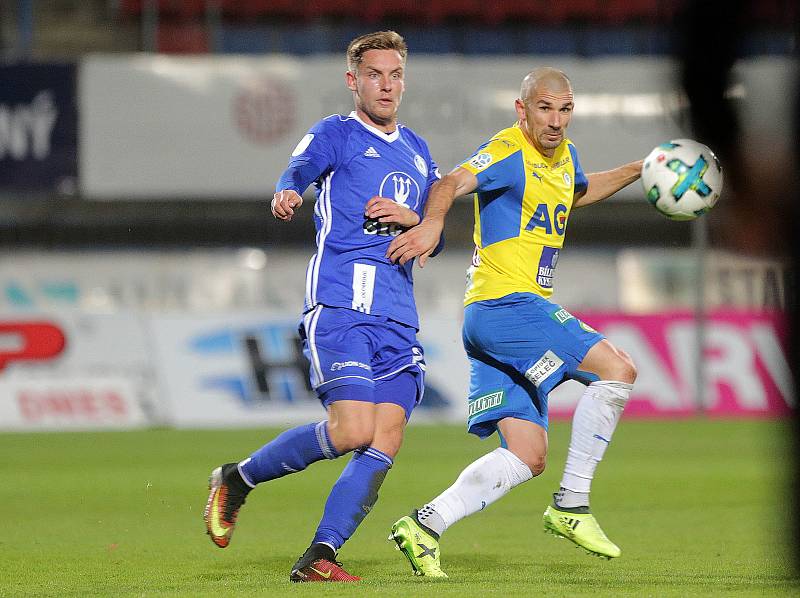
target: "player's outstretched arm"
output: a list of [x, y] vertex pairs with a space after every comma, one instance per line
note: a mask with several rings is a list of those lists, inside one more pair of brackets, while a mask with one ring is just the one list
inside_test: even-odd
[[365, 215], [369, 218], [374, 219], [381, 223], [396, 224], [405, 228], [409, 228], [417, 225], [420, 221], [419, 215], [411, 209], [388, 198], [377, 196], [373, 196], [367, 203], [365, 207]]
[[294, 214], [294, 210], [302, 205], [303, 201], [302, 197], [294, 190], [288, 189], [275, 193], [271, 205], [271, 210], [274, 217], [284, 221], [290, 221]]
[[477, 188], [478, 181], [475, 175], [460, 167], [458, 167], [431, 186], [423, 220], [418, 225], [395, 238], [388, 247], [386, 256], [393, 262], [398, 262], [403, 265], [416, 257], [420, 258], [419, 263], [420, 267], [424, 267], [426, 261], [440, 243], [445, 217], [456, 197], [471, 192]]
[[586, 192], [580, 196], [576, 195], [573, 208], [583, 207], [603, 200], [640, 178], [643, 160], [639, 160], [621, 166], [611, 170], [587, 174], [588, 184]]

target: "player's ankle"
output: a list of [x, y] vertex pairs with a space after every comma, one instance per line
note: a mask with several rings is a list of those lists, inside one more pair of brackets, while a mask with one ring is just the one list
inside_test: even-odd
[[235, 466], [226, 468], [223, 480], [225, 485], [237, 494], [246, 495], [252, 490], [252, 486], [247, 483], [241, 474], [237, 466]]
[[590, 513], [589, 500], [589, 493], [577, 492], [561, 487], [557, 492], [553, 493], [553, 505], [560, 510], [577, 513]]
[[427, 505], [419, 510], [415, 509], [412, 513], [412, 517], [419, 526], [427, 533], [439, 541], [441, 534], [446, 530], [446, 525], [442, 517], [434, 509]]

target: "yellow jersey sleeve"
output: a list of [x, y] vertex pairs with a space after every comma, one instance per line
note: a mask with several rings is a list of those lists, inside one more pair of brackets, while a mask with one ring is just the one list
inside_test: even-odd
[[517, 140], [505, 130], [501, 132], [482, 146], [466, 161], [459, 166], [477, 176], [479, 185], [475, 192], [492, 191], [511, 187], [519, 181], [520, 173], [517, 167], [521, 160], [521, 148]]

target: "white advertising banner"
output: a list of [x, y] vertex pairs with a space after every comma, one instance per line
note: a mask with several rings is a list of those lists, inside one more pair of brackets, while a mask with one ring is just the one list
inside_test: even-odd
[[39, 312], [0, 316], [0, 429], [72, 429], [137, 426], [162, 422], [145, 321], [142, 316], [130, 313], [110, 314], [89, 314], [68, 310], [56, 312]]
[[[701, 406], [696, 394], [697, 336], [694, 318], [690, 312], [668, 312], [638, 316], [615, 312], [588, 312], [581, 317], [605, 333], [618, 346], [627, 351], [637, 365], [638, 376], [625, 417], [689, 417], [701, 411], [713, 416], [771, 417], [788, 415], [794, 407], [793, 390], [786, 358], [786, 325], [778, 313], [720, 311], [711, 313], [704, 336], [703, 358], [706, 366]], [[155, 317], [154, 322], [156, 358], [161, 388], [168, 405], [168, 420], [177, 427], [213, 427], [290, 424], [325, 417], [307, 382], [308, 365], [301, 352], [295, 318], [277, 318], [257, 314], [243, 315]], [[470, 372], [461, 342], [460, 323], [457, 318], [422, 318], [420, 338], [426, 352], [426, 394], [411, 423], [439, 421], [466, 422]], [[550, 394], [550, 415], [555, 418], [570, 417], [582, 393], [583, 385], [569, 381]]]
[[[297, 331], [298, 317], [273, 317], [254, 313], [213, 316], [156, 316], [153, 320], [154, 343], [161, 390], [166, 400], [169, 422], [178, 427], [221, 427], [270, 425], [282, 425], [324, 418], [324, 411], [308, 384], [308, 363], [303, 355]], [[452, 397], [463, 398], [467, 383], [467, 363], [460, 346], [459, 323], [453, 320], [436, 320], [420, 338], [424, 344], [428, 366], [425, 397], [413, 421], [449, 420], [463, 421], [466, 405], [462, 400], [453, 401]]]
[[[134, 427], [165, 424], [185, 428], [285, 425], [324, 418], [324, 412], [308, 384], [308, 366], [297, 334], [297, 316], [231, 311], [217, 314], [148, 314], [137, 318], [128, 313], [115, 316], [53, 314], [0, 319], [0, 430], [59, 430]], [[763, 417], [787, 416], [796, 407], [787, 358], [785, 321], [779, 313], [720, 310], [709, 313], [701, 358], [698, 353], [696, 323], [691, 312], [664, 312], [642, 316], [618, 312], [587, 312], [579, 315], [631, 355], [639, 374], [625, 417], [688, 417], [702, 411], [716, 416]], [[460, 340], [460, 317], [422, 316], [420, 338], [427, 362], [425, 396], [411, 423], [442, 421], [465, 422], [470, 371]], [[571, 381], [550, 394], [550, 413], [554, 418], [571, 416], [583, 387]], [[701, 405], [698, 400], [696, 366], [702, 358], [705, 369]]]
[[134, 382], [125, 378], [83, 378], [77, 375], [63, 377], [50, 377], [43, 379], [0, 379], [0, 430], [33, 431], [110, 429], [125, 429], [143, 427], [154, 424], [143, 409]]
[[[307, 254], [247, 251], [74, 254], [23, 252], [0, 262], [0, 429], [67, 429], [142, 425], [143, 416], [149, 424], [188, 427], [283, 425], [325, 416], [308, 383], [308, 367], [297, 333]], [[638, 296], [625, 299], [625, 307], [616, 306], [614, 257], [575, 252], [562, 266], [558, 300], [633, 356], [639, 374], [626, 416], [690, 416], [698, 412], [696, 365], [706, 365], [702, 410], [713, 415], [781, 416], [793, 409], [793, 393], [786, 354], [786, 326], [778, 308], [783, 275], [777, 265], [716, 254], [706, 270], [716, 285], [707, 288], [709, 298], [702, 359], [697, 349], [697, 323], [686, 301], [659, 282], [663, 263], [625, 253], [619, 263], [623, 275], [639, 282]], [[420, 337], [427, 365], [425, 398], [411, 422], [465, 421], [470, 372], [461, 342], [462, 296], [465, 256], [438, 257], [417, 273], [417, 296], [421, 319]], [[568, 383], [551, 394], [550, 414], [569, 417], [583, 388], [576, 383]], [[678, 254], [663, 258], [681, 264]]]
[[[96, 198], [200, 197], [204, 198], [263, 197], [270, 194], [294, 147], [313, 123], [332, 113], [349, 113], [353, 108], [351, 94], [344, 85], [344, 57], [296, 58], [278, 56], [177, 57], [138, 55], [94, 55], [81, 61], [79, 80], [80, 132], [80, 181], [83, 194]], [[400, 119], [426, 139], [443, 173], [452, 169], [492, 134], [516, 121], [514, 103], [522, 77], [534, 67], [548, 63], [569, 73], [575, 90], [576, 106], [570, 130], [586, 171], [602, 170], [646, 155], [656, 145], [670, 138], [685, 137], [685, 101], [679, 94], [672, 60], [659, 57], [582, 59], [556, 56], [487, 58], [410, 56]], [[790, 59], [772, 57], [743, 61], [735, 66], [730, 94], [740, 105], [745, 129], [773, 144], [788, 144], [789, 103], [780, 102], [792, 85], [795, 69]], [[637, 186], [620, 195], [640, 198]]]

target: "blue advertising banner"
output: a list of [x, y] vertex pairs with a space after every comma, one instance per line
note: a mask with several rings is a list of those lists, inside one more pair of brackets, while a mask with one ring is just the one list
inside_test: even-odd
[[27, 190], [44, 190], [51, 189], [69, 193], [76, 189], [77, 165], [77, 131], [76, 70], [73, 64], [20, 64], [0, 66], [0, 189]]

